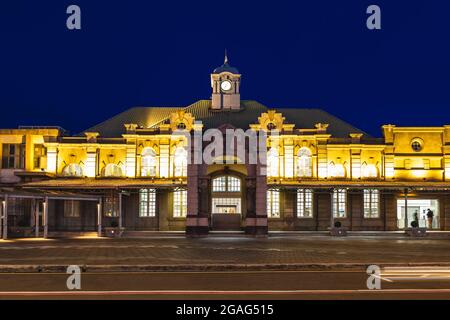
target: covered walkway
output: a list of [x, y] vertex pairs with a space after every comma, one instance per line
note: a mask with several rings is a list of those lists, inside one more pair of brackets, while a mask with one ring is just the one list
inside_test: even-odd
[[[26, 191], [4, 188], [0, 190], [0, 199], [2, 199], [0, 209], [0, 238], [4, 239], [8, 239], [8, 235], [11, 227], [20, 227], [34, 230], [34, 237], [39, 238], [41, 235], [41, 228], [42, 230], [42, 236], [47, 239], [49, 232], [49, 212], [50, 200], [82, 201], [95, 202], [97, 203], [97, 232], [98, 236], [101, 236], [102, 228], [102, 200], [101, 196], [93, 196], [57, 191]], [[22, 226], [17, 226], [17, 222], [15, 220], [13, 225], [9, 220], [12, 216], [10, 212], [12, 208], [10, 203], [18, 200], [29, 200], [30, 204], [29, 208], [31, 212], [30, 222], [28, 227], [28, 223], [21, 221]], [[24, 211], [26, 209], [20, 208]]]

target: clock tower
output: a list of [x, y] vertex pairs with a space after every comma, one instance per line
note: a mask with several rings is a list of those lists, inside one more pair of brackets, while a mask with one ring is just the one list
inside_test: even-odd
[[238, 70], [230, 65], [228, 61], [227, 53], [225, 51], [225, 59], [223, 65], [215, 69], [211, 75], [212, 98], [211, 109], [218, 110], [240, 110], [240, 84], [241, 76]]

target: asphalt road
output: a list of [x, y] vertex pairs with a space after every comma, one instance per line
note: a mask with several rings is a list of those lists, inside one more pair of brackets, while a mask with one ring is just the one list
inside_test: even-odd
[[327, 272], [323, 271], [235, 272], [162, 272], [136, 273], [85, 273], [81, 275], [81, 290], [68, 290], [66, 284], [68, 275], [59, 273], [0, 273], [0, 299], [181, 299], [185, 300], [194, 299], [450, 299], [450, 270], [418, 270], [402, 269], [382, 272], [381, 290], [368, 290], [366, 286], [367, 274], [360, 271]]

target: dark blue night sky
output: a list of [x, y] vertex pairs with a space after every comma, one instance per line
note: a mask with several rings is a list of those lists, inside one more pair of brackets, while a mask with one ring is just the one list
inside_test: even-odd
[[[380, 125], [390, 123], [400, 125], [450, 125], [450, 25], [449, 21], [450, 3], [443, 1], [300, 1], [233, 1], [170, 1], [28, 0], [2, 0], [0, 7], [0, 128], [10, 128], [19, 125], [58, 125], [76, 133], [133, 106], [182, 106], [210, 97], [210, 71], [223, 63], [224, 48], [228, 49], [231, 64], [243, 73], [241, 92], [243, 99], [254, 99], [270, 107], [322, 108], [375, 136], [381, 136]], [[82, 31], [69, 31], [66, 27], [66, 7], [71, 4], [80, 5], [82, 12]], [[382, 30], [372, 32], [366, 28], [366, 7], [377, 3], [382, 9]]]

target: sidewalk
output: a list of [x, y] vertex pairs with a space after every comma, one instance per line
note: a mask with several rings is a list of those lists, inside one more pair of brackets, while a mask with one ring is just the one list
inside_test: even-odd
[[357, 237], [337, 238], [316, 236], [312, 238], [283, 236], [266, 238], [221, 237], [197, 239], [175, 238], [129, 239], [64, 239], [14, 240], [0, 241], [0, 272], [64, 272], [68, 265], [78, 265], [91, 272], [110, 271], [168, 271], [257, 270], [294, 270], [362, 268], [370, 264], [385, 265], [433, 265], [450, 266], [450, 241], [441, 239], [386, 239]]

